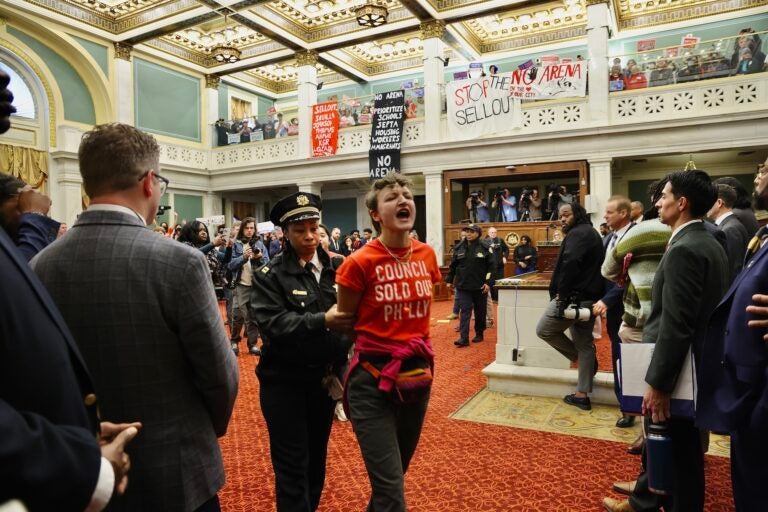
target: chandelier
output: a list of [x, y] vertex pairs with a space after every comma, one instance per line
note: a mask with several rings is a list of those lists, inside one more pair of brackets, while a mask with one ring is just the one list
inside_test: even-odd
[[212, 49], [212, 54], [215, 60], [220, 63], [235, 63], [240, 60], [241, 55], [241, 51], [238, 49], [225, 43], [217, 46]]
[[354, 11], [358, 24], [365, 27], [379, 27], [387, 22], [388, 11], [386, 7], [373, 0], [367, 2], [363, 5], [354, 9]]

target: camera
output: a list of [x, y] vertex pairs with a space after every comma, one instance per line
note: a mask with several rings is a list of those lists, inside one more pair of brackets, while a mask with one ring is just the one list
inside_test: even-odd
[[470, 193], [470, 197], [472, 206], [475, 207], [479, 204], [479, 199], [480, 191], [475, 191]]
[[171, 206], [161, 205], [158, 206], [158, 212], [157, 210], [156, 216], [160, 216], [164, 214], [164, 212], [171, 209]]
[[524, 188], [521, 193], [520, 198], [520, 203], [521, 207], [525, 210], [529, 209], [531, 201], [532, 196], [531, 195], [531, 189]]
[[592, 303], [588, 302], [582, 302], [577, 304], [575, 301], [557, 301], [557, 310], [554, 318], [563, 319], [567, 319], [585, 322], [591, 320], [593, 316], [591, 307]]

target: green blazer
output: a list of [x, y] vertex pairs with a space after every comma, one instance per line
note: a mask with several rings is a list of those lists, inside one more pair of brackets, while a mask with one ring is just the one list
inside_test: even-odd
[[688, 350], [691, 345], [699, 368], [700, 354], [709, 318], [728, 288], [729, 280], [729, 267], [727, 257], [721, 245], [705, 228], [701, 222], [685, 226], [670, 242], [655, 275], [652, 287], [651, 312], [643, 332], [643, 342], [657, 344], [644, 380], [657, 390], [669, 393], [673, 391], [679, 374], [683, 367]]

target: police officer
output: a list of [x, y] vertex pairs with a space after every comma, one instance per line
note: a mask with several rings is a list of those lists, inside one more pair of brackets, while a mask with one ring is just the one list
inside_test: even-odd
[[504, 240], [498, 237], [496, 228], [492, 226], [488, 228], [487, 235], [485, 241], [493, 255], [491, 290], [491, 295], [494, 303], [498, 302], [498, 292], [493, 286], [495, 281], [503, 278], [504, 270], [504, 266], [509, 255], [509, 248]]
[[270, 220], [283, 228], [286, 242], [283, 250], [268, 263], [254, 272], [254, 284], [251, 296], [251, 307], [262, 334], [262, 355], [256, 370], [260, 385], [260, 404], [268, 428], [273, 469], [275, 474], [278, 512], [309, 512], [317, 509], [324, 483], [327, 445], [332, 423], [336, 400], [342, 391], [338, 379], [341, 367], [345, 364], [350, 342], [338, 332], [352, 329], [354, 318], [351, 314], [338, 312], [336, 307], [335, 270], [342, 258], [332, 260], [320, 246], [318, 236], [321, 200], [315, 194], [299, 192], [280, 200], [270, 212]]
[[487, 244], [479, 239], [482, 232], [481, 227], [475, 224], [470, 224], [462, 228], [467, 237], [454, 248], [452, 260], [446, 280], [449, 286], [454, 286], [460, 313], [459, 339], [453, 343], [458, 347], [470, 346], [468, 340], [470, 318], [474, 307], [475, 325], [475, 336], [471, 341], [476, 342], [483, 342], [483, 334], [486, 327], [487, 300], [495, 262], [492, 253]]

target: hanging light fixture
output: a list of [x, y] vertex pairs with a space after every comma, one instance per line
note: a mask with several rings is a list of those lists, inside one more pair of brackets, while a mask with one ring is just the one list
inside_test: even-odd
[[685, 165], [683, 169], [683, 171], [697, 170], [696, 164], [693, 160], [692, 155], [689, 155], [689, 158]]
[[388, 12], [387, 8], [385, 6], [374, 0], [370, 0], [361, 6], [354, 9], [354, 11], [358, 24], [365, 27], [372, 27], [370, 28], [381, 26], [387, 22]]
[[226, 64], [227, 63], [235, 63], [239, 61], [241, 56], [241, 51], [229, 43], [227, 36], [227, 31], [226, 27], [227, 21], [227, 13], [224, 11], [224, 30], [221, 32], [224, 38], [224, 42], [214, 47], [211, 51], [213, 57], [217, 62]]

